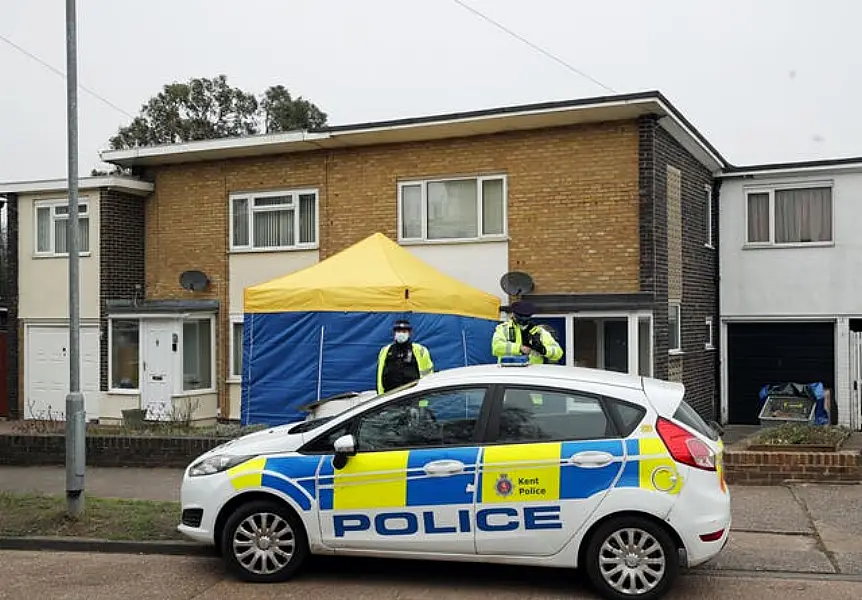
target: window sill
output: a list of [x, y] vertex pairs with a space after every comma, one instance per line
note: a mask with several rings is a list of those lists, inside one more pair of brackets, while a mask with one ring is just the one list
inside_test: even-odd
[[684, 355], [684, 351], [680, 349], [674, 349], [668, 351], [669, 356], [680, 356]]
[[710, 243], [706, 243], [705, 242], [704, 247], [710, 250], [714, 250], [715, 248], [714, 244]]
[[289, 247], [267, 248], [229, 248], [228, 254], [247, 254], [270, 253], [291, 253], [313, 251], [319, 250], [319, 244], [312, 245], [297, 246]]
[[215, 389], [204, 389], [202, 390], [190, 390], [172, 394], [172, 398], [209, 395], [218, 393]]
[[[67, 254], [40, 254], [34, 253], [32, 256], [33, 259], [68, 259], [69, 255]], [[79, 257], [87, 258], [91, 256], [91, 251], [79, 253]]]
[[107, 391], [107, 394], [112, 395], [118, 395], [127, 396], [140, 395], [140, 389], [128, 389], [122, 388], [124, 389], [111, 389]]
[[398, 239], [398, 244], [404, 246], [422, 246], [445, 245], [485, 244], [490, 243], [495, 243], [508, 242], [509, 238], [507, 235], [499, 236], [477, 238], [443, 239], [432, 239], [428, 240], [422, 239]]
[[708, 351], [713, 351], [717, 348], [713, 345], [705, 345], [705, 350]]
[[233, 376], [227, 379], [226, 378], [226, 383], [229, 384], [240, 384], [243, 382], [242, 381], [241, 377], [233, 377]]
[[762, 250], [785, 249], [825, 248], [835, 247], [835, 241], [831, 242], [794, 243], [786, 244], [760, 243], [749, 243], [743, 244], [742, 249], [745, 250]]

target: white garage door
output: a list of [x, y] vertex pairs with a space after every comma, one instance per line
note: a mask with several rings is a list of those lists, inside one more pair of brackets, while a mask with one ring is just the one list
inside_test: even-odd
[[[26, 352], [25, 375], [27, 385], [24, 407], [24, 415], [26, 419], [58, 419], [65, 420], [65, 400], [69, 387], [69, 336], [67, 327], [29, 326], [26, 342]], [[100, 380], [99, 334], [98, 327], [81, 327], [80, 333], [81, 349], [81, 387], [85, 397], [85, 420], [98, 419], [99, 384]]]

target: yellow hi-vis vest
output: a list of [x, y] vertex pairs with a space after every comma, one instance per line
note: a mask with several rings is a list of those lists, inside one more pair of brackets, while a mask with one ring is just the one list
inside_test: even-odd
[[[492, 353], [500, 362], [503, 356], [516, 356], [521, 355], [521, 346], [524, 345], [521, 334], [521, 328], [514, 324], [513, 320], [507, 320], [496, 327], [492, 340]], [[546, 352], [544, 357], [535, 351], [531, 352], [528, 359], [531, 364], [542, 364], [545, 357], [552, 361], [558, 361], [563, 355], [563, 350], [559, 344], [548, 331], [539, 325], [534, 325], [530, 331], [531, 334], [539, 333], [541, 341], [545, 347]]]
[[[432, 373], [434, 368], [430, 353], [426, 347], [414, 342], [411, 344], [413, 354], [416, 359], [420, 378]], [[383, 393], [382, 375], [386, 358], [388, 351], [392, 344], [386, 344], [380, 351], [378, 357], [377, 380], [377, 390], [379, 394]]]

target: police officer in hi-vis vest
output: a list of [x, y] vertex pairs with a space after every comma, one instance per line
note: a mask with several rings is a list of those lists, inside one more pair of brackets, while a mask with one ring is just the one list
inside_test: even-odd
[[543, 364], [546, 360], [553, 362], [559, 361], [563, 354], [561, 346], [545, 328], [536, 324], [531, 320], [536, 308], [532, 304], [526, 301], [516, 301], [511, 306], [511, 318], [501, 323], [496, 327], [492, 340], [492, 353], [500, 362], [503, 357], [510, 356], [527, 355], [530, 364]]
[[412, 341], [412, 327], [408, 320], [397, 320], [393, 328], [394, 343], [388, 344], [380, 350], [378, 358], [377, 381], [377, 390], [380, 394], [423, 377], [433, 372], [433, 364], [430, 353], [426, 347]]

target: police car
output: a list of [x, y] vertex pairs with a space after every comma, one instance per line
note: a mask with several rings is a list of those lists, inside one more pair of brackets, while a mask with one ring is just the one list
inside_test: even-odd
[[480, 562], [583, 569], [598, 593], [606, 598], [660, 598], [671, 588], [681, 568], [702, 564], [717, 555], [727, 542], [731, 521], [729, 492], [723, 477], [721, 437], [685, 402], [682, 384], [605, 371], [553, 365], [531, 365], [517, 368], [486, 364], [441, 371], [333, 415], [256, 432], [221, 445], [195, 460], [186, 470], [181, 488], [181, 533], [218, 549], [230, 570], [248, 582], [273, 582], [291, 579], [311, 553]]

